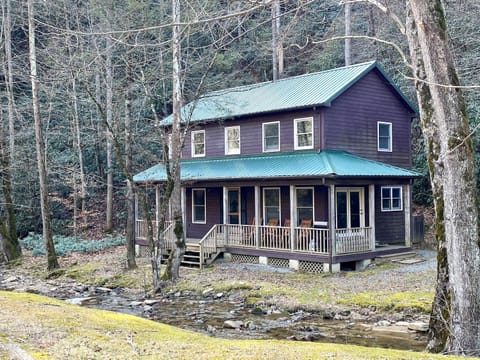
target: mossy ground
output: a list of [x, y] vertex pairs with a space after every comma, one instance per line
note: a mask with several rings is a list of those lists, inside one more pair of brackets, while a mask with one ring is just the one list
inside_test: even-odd
[[218, 339], [182, 330], [129, 315], [83, 308], [66, 304], [63, 302], [27, 293], [0, 292], [0, 355], [7, 354], [1, 345], [7, 343], [12, 343], [25, 350], [35, 359], [266, 359], [448, 359], [455, 358], [428, 354], [344, 345], [282, 341], [244, 340], [234, 340]]

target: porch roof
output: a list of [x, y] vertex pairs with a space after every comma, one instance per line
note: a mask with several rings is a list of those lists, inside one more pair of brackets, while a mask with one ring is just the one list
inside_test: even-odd
[[[181, 181], [188, 181], [229, 180], [254, 179], [328, 177], [391, 177], [412, 178], [420, 176], [417, 172], [355, 156], [344, 151], [326, 150], [319, 152], [313, 151], [229, 157], [181, 160]], [[166, 175], [164, 164], [158, 164], [134, 176], [134, 182], [162, 182], [166, 180]]]

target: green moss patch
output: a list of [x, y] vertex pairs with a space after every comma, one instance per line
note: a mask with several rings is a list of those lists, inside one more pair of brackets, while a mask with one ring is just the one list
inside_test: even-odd
[[217, 339], [128, 315], [99, 310], [88, 309], [70, 305], [61, 301], [50, 299], [33, 294], [0, 292], [0, 324], [8, 324], [8, 328], [0, 325], [0, 339], [9, 341], [28, 352], [35, 359], [184, 359], [352, 359], [453, 359], [456, 358], [420, 353], [335, 344], [285, 341], [237, 340]]

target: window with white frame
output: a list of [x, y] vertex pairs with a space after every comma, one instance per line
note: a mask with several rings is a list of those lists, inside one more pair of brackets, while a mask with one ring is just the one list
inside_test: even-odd
[[225, 130], [225, 154], [228, 155], [236, 154], [240, 154], [240, 126], [234, 126], [230, 127], [226, 127]]
[[276, 219], [280, 222], [281, 216], [280, 211], [281, 205], [280, 207], [281, 202], [280, 197], [280, 188], [264, 188], [263, 191], [264, 216], [265, 224], [268, 224], [271, 219]]
[[205, 131], [203, 130], [199, 130], [197, 131], [192, 131], [191, 134], [191, 149], [192, 157], [201, 157], [205, 156]]
[[280, 124], [277, 120], [277, 122], [262, 123], [263, 143], [263, 152], [271, 152], [280, 150]]
[[205, 189], [192, 189], [192, 222], [197, 223], [206, 224], [206, 193]]
[[381, 211], [400, 211], [403, 209], [402, 192], [402, 186], [381, 186]]
[[380, 151], [387, 152], [391, 152], [392, 150], [392, 123], [386, 122], [377, 122], [377, 150]]
[[313, 117], [305, 118], [294, 119], [294, 146], [295, 150], [312, 149], [314, 145], [313, 124]]
[[314, 187], [297, 187], [296, 191], [297, 220], [299, 226], [302, 220], [314, 220]]

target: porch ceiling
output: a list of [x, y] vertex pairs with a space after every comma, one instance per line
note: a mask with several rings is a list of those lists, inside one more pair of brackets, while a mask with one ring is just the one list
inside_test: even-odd
[[[389, 177], [412, 178], [420, 176], [417, 172], [355, 156], [343, 151], [326, 150], [320, 152], [314, 151], [272, 154], [265, 154], [250, 156], [227, 157], [211, 159], [206, 158], [202, 159], [182, 160], [181, 165], [181, 180], [186, 181], [223, 180], [246, 179], [287, 178], [324, 177]], [[134, 182], [161, 182], [166, 180], [166, 175], [164, 164], [158, 164], [134, 176]]]

